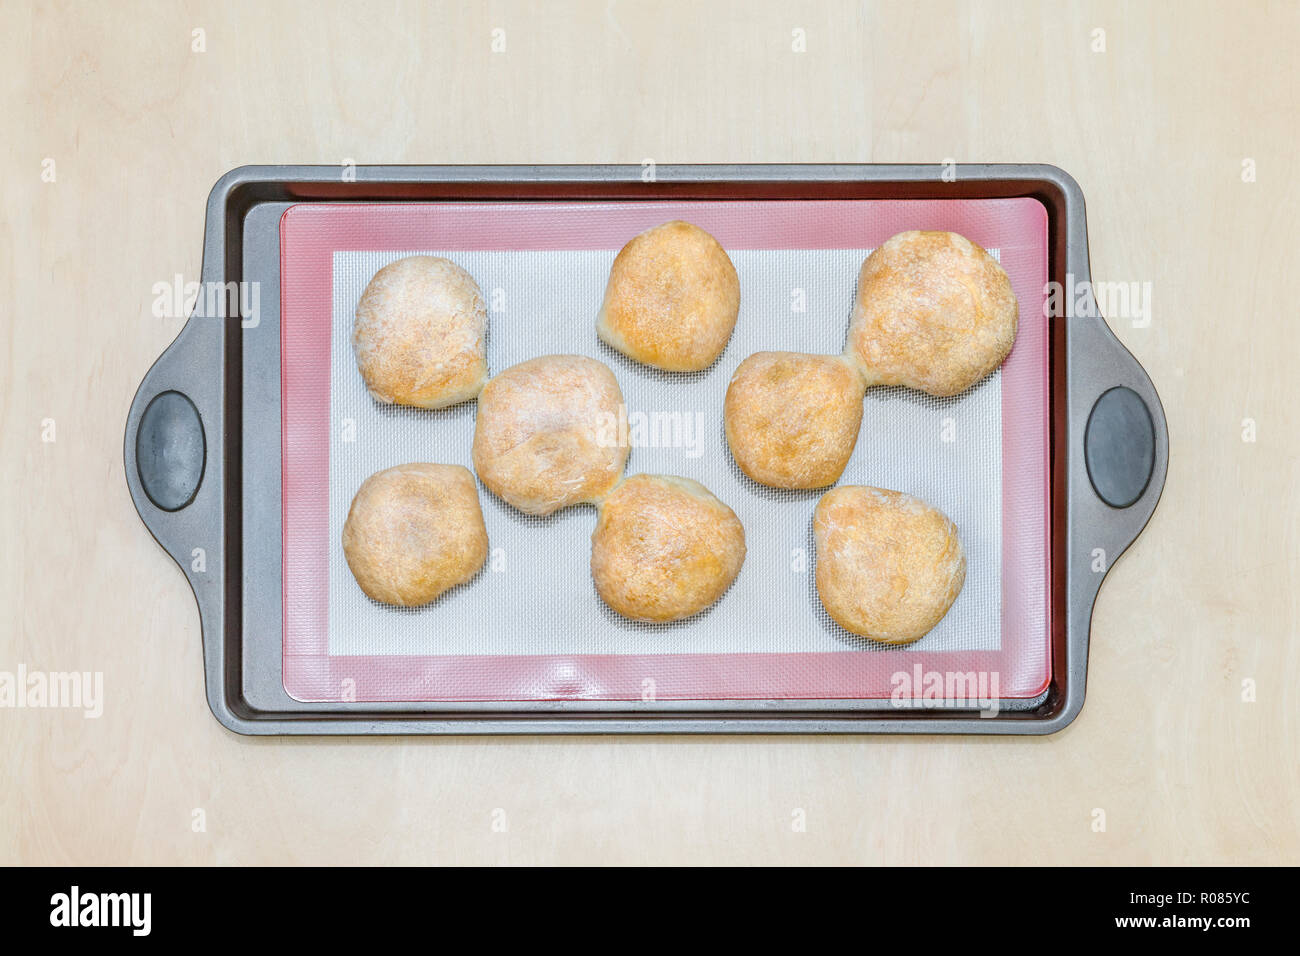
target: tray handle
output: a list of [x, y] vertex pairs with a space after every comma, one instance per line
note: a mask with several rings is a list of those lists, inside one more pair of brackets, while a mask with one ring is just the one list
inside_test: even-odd
[[1054, 632], [1053, 655], [1064, 655], [1062, 669], [1052, 668], [1063, 678], [1062, 697], [1053, 703], [1054, 714], [1035, 725], [1031, 733], [1053, 733], [1067, 726], [1081, 711], [1085, 697], [1091, 621], [1096, 596], [1106, 575], [1150, 520], [1161, 495], [1168, 467], [1169, 439], [1165, 412], [1149, 375], [1115, 335], [1099, 309], [1089, 263], [1086, 209], [1081, 187], [1068, 173], [1052, 165], [1025, 167], [1039, 178], [1050, 209], [1056, 210], [1049, 223], [1059, 249], [1047, 292], [1056, 292], [1060, 311], [1048, 307], [1054, 341], [1064, 336], [1063, 366], [1066, 399], [1063, 412], [1058, 412], [1053, 449], [1055, 467], [1066, 476], [1063, 500], [1056, 513], [1065, 523], [1064, 581], [1054, 597], [1065, 627]]
[[[1142, 366], [1117, 338], [1099, 311], [1093, 309], [1091, 315], [1052, 319], [1067, 323], [1068, 420], [1066, 433], [1067, 575], [1066, 611], [1069, 624], [1066, 701], [1052, 729], [1059, 729], [1075, 717], [1083, 705], [1092, 612], [1099, 589], [1110, 569], [1146, 526], [1162, 493], [1168, 465], [1169, 445], [1166, 417], [1154, 385]], [[1076, 275], [1088, 278], [1086, 262]]]
[[222, 656], [220, 636], [224, 625], [223, 600], [226, 577], [224, 483], [223, 339], [226, 320], [192, 315], [177, 337], [145, 375], [128, 410], [124, 440], [125, 477], [132, 500], [144, 524], [185, 575], [198, 605], [209, 686], [213, 675], [210, 667]]
[[1100, 315], [1056, 321], [1070, 321], [1068, 350], [1070, 419], [1068, 436], [1069, 513], [1072, 546], [1080, 546], [1083, 553], [1071, 555], [1087, 559], [1090, 579], [1094, 579], [1093, 595], [1107, 571], [1140, 533], [1152, 515], [1162, 491], [1168, 464], [1168, 429], [1163, 407], [1149, 376]]

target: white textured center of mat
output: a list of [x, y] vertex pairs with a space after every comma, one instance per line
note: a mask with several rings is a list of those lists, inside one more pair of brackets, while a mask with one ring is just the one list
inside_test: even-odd
[[[333, 260], [329, 506], [329, 651], [331, 655], [614, 654], [846, 651], [877, 647], [840, 629], [824, 612], [815, 590], [812, 512], [822, 492], [781, 491], [757, 485], [738, 472], [725, 442], [722, 411], [726, 387], [739, 362], [757, 350], [785, 350], [832, 354], [842, 352], [859, 268], [868, 250], [732, 251], [742, 288], [740, 320], [722, 358], [707, 372], [675, 375], [637, 365], [597, 341], [594, 323], [615, 251], [413, 251], [403, 252], [335, 252]], [[595, 592], [588, 569], [595, 508], [580, 505], [544, 519], [523, 516], [481, 487], [479, 492], [492, 552], [486, 570], [425, 608], [408, 610], [380, 606], [361, 593], [346, 564], [339, 539], [353, 494], [370, 473], [409, 461], [456, 463], [470, 468], [475, 402], [436, 412], [382, 405], [370, 399], [357, 369], [350, 342], [355, 307], [368, 281], [382, 265], [415, 253], [446, 256], [469, 271], [481, 286], [489, 309], [488, 359], [491, 374], [538, 355], [573, 352], [598, 358], [613, 368], [625, 395], [633, 441], [627, 472], [677, 474], [700, 481], [734, 510], [745, 526], [748, 555], [735, 585], [710, 611], [678, 624], [659, 626], [629, 622], [607, 608]], [[946, 618], [912, 650], [998, 650], [1001, 630], [1001, 404], [1000, 371], [968, 392], [945, 400], [898, 388], [869, 389], [859, 441], [839, 484], [866, 484], [913, 493], [942, 509], [955, 521], [967, 556], [966, 585]], [[638, 446], [637, 423], [650, 447]]]

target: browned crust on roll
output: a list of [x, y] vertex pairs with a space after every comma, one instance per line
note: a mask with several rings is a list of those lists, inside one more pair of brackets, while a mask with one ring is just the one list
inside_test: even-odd
[[856, 369], [843, 357], [784, 352], [760, 352], [748, 357], [737, 369], [728, 386], [724, 406], [726, 437], [735, 461], [745, 475], [762, 484], [778, 488], [805, 489], [824, 487], [838, 481], [853, 452], [862, 419], [864, 385]]
[[903, 385], [940, 397], [962, 393], [998, 367], [1012, 350], [1018, 326], [1018, 304], [1006, 272], [984, 249], [957, 233], [937, 231], [909, 231], [891, 237], [867, 258], [860, 271], [855, 306], [844, 353], [856, 362], [868, 384]]
[[476, 397], [487, 378], [486, 344], [487, 312], [479, 287], [467, 272], [445, 258], [413, 255], [396, 261], [380, 269], [367, 285], [357, 306], [352, 339], [359, 370], [371, 395], [380, 402], [438, 409]]
[[472, 451], [474, 466], [483, 483], [506, 502], [525, 513], [541, 516], [577, 503], [598, 501], [621, 477], [630, 449], [620, 442], [615, 426], [624, 397], [612, 371], [600, 361], [576, 354], [538, 357], [510, 367], [489, 381], [480, 395]]
[[367, 478], [354, 497], [341, 535], [345, 559], [363, 592], [376, 601], [405, 608], [427, 604], [452, 587], [467, 582], [484, 565], [488, 552], [488, 540], [473, 475], [461, 465], [411, 463], [383, 470]]
[[699, 371], [709, 367], [721, 355], [732, 333], [739, 312], [740, 286], [735, 267], [723, 247], [706, 231], [683, 221], [671, 221], [641, 233], [624, 246], [613, 263], [597, 322], [598, 338], [635, 361], [671, 372]]
[[638, 475], [628, 477], [601, 503], [597, 525], [592, 537], [591, 571], [599, 596], [617, 612], [632, 619], [661, 623], [683, 619], [704, 610], [719, 599], [736, 578], [746, 555], [744, 527], [731, 509], [696, 481], [672, 476]]
[[908, 643], [923, 637], [943, 618], [959, 594], [965, 580], [965, 555], [955, 526], [943, 512], [908, 494], [864, 486], [841, 486], [824, 495], [815, 509], [816, 585], [823, 604], [833, 620], [852, 633], [887, 643]]

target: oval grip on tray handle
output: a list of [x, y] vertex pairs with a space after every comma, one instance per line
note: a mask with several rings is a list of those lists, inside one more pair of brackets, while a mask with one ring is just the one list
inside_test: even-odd
[[136, 473], [142, 491], [154, 506], [166, 512], [178, 511], [190, 505], [198, 493], [204, 475], [206, 460], [206, 446], [202, 418], [192, 400], [182, 391], [169, 389], [155, 394], [146, 404], [137, 424], [135, 441]]
[[1069, 504], [1072, 547], [1083, 547], [1086, 554], [1071, 556], [1088, 558], [1090, 574], [1100, 578], [1142, 530], [1152, 514], [1162, 491], [1168, 463], [1168, 432], [1163, 407], [1148, 374], [1114, 334], [1100, 314], [1063, 320], [1073, 323], [1068, 327], [1069, 398], [1070, 420], [1067, 470], [1070, 482]]
[[1125, 385], [1116, 385], [1103, 392], [1090, 411], [1084, 433], [1084, 460], [1089, 479], [1095, 493], [1110, 506], [1119, 509], [1129, 508], [1140, 498], [1150, 482], [1155, 462], [1155, 426], [1149, 407], [1137, 392]]

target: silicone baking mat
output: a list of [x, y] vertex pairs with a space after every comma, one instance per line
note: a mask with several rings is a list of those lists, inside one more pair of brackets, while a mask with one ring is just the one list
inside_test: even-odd
[[[406, 701], [572, 699], [838, 699], [890, 697], [919, 675], [974, 671], [992, 676], [1002, 697], [1033, 697], [1048, 681], [1047, 335], [1042, 306], [1047, 267], [1045, 210], [1033, 199], [925, 202], [855, 201], [540, 204], [300, 205], [282, 218], [282, 319], [284, 682], [295, 699]], [[595, 509], [582, 505], [542, 519], [525, 516], [479, 488], [492, 553], [485, 571], [424, 609], [393, 609], [367, 599], [341, 556], [340, 530], [356, 487], [376, 470], [409, 461], [450, 462], [469, 466], [476, 403], [435, 411], [385, 406], [369, 398], [349, 344], [354, 308], [369, 278], [387, 262], [416, 253], [447, 256], [471, 272], [489, 306], [488, 359], [491, 374], [538, 354], [577, 353], [599, 358], [614, 370], [624, 393], [632, 447], [627, 472], [678, 474], [699, 480], [734, 509], [746, 528], [748, 555], [736, 583], [713, 608], [682, 623], [652, 626], [623, 619], [599, 601], [587, 569]], [[1002, 369], [963, 395], [941, 400], [899, 388], [868, 391], [860, 439], [840, 484], [870, 484], [914, 493], [943, 509], [957, 523], [967, 555], [967, 582], [950, 612], [930, 634], [907, 648], [889, 648], [851, 635], [829, 619], [816, 596], [811, 517], [821, 492], [778, 491], [755, 484], [738, 471], [726, 447], [720, 408], [735, 366], [755, 350], [838, 353], [843, 347], [858, 269], [871, 247], [906, 228], [952, 228], [980, 243], [1003, 261], [1021, 304], [1021, 325], [1015, 348]], [[730, 252], [741, 280], [742, 306], [736, 330], [721, 360], [704, 372], [677, 376], [633, 363], [596, 340], [594, 322], [612, 259], [627, 238], [675, 217], [710, 230]]]

